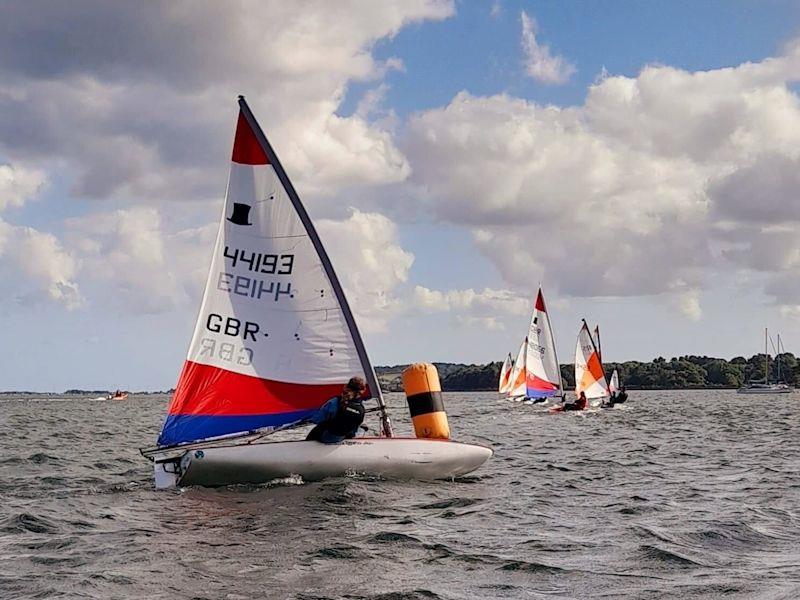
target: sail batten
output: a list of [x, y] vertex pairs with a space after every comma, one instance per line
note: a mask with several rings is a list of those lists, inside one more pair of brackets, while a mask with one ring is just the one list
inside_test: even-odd
[[[243, 98], [239, 100], [240, 107], [227, 192], [207, 282], [190, 349], [157, 444], [167, 446], [258, 429], [277, 428], [309, 418], [327, 399], [337, 394], [351, 376], [362, 376], [383, 410], [381, 392], [354, 319], [326, 251], [292, 185]], [[388, 418], [383, 419], [383, 433], [391, 435]]]

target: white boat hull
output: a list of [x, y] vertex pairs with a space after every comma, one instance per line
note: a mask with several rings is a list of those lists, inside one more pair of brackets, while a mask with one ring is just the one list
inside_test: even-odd
[[356, 473], [390, 479], [407, 479], [428, 480], [447, 479], [467, 474], [481, 466], [493, 453], [488, 447], [445, 440], [407, 438], [357, 438], [336, 444], [324, 444], [312, 441], [294, 441], [228, 445], [189, 450], [180, 459], [179, 465], [174, 462], [161, 462], [156, 458], [156, 488], [197, 485], [213, 487], [236, 484], [260, 483], [291, 476], [300, 476], [305, 482]]
[[785, 386], [776, 386], [772, 387], [747, 387], [738, 389], [736, 393], [743, 394], [756, 394], [761, 395], [770, 394], [786, 394], [794, 392], [793, 388]]

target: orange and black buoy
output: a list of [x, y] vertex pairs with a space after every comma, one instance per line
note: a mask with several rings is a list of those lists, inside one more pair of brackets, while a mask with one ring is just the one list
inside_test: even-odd
[[449, 439], [450, 433], [447, 417], [443, 404], [440, 381], [436, 367], [432, 364], [426, 363], [417, 363], [409, 366], [402, 373], [402, 380], [415, 432], [417, 438], [432, 438]]

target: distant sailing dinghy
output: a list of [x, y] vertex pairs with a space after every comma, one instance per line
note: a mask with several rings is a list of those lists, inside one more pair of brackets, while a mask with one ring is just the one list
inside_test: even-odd
[[[296, 474], [309, 481], [353, 472], [388, 478], [419, 479], [445, 479], [470, 473], [493, 454], [489, 448], [444, 440], [394, 437], [379, 385], [344, 294], [326, 252], [300, 200], [243, 97], [239, 99], [240, 108], [227, 193], [201, 307], [188, 355], [156, 447], [141, 452], [154, 461], [157, 488], [193, 485], [213, 486], [263, 482]], [[381, 437], [351, 439], [331, 446], [314, 441], [266, 441], [267, 434], [303, 424], [353, 376], [363, 376], [377, 404], [381, 425]]]
[[616, 393], [620, 391], [619, 377], [617, 369], [614, 369], [610, 378], [608, 386], [609, 388], [609, 392], [612, 396]]
[[551, 397], [564, 397], [560, 369], [555, 348], [554, 337], [541, 286], [538, 291], [530, 323], [526, 356], [526, 396], [536, 401], [541, 401]]
[[508, 393], [510, 391], [512, 382], [511, 377], [514, 365], [514, 360], [509, 352], [501, 368], [498, 385], [498, 392], [501, 396]]
[[577, 340], [575, 358], [575, 394], [577, 398], [583, 391], [591, 405], [593, 400], [603, 402], [609, 398], [610, 394], [599, 352], [595, 345], [595, 342], [584, 319]]

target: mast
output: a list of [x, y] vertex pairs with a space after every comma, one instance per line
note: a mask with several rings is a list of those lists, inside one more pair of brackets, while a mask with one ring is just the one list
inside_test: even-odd
[[595, 334], [594, 339], [596, 343], [596, 348], [601, 364], [602, 362], [602, 352], [601, 347], [600, 336], [599, 323], [595, 328]]
[[765, 385], [769, 385], [769, 368], [768, 347], [768, 330], [769, 329], [765, 328]]
[[309, 216], [296, 191], [257, 121], [251, 111], [244, 97], [240, 94], [238, 101], [241, 111], [273, 168], [278, 178], [284, 187], [290, 200], [306, 230], [311, 241], [320, 259], [335, 295], [341, 307], [344, 318], [354, 342], [358, 356], [365, 374], [369, 388], [375, 395], [379, 408], [381, 423], [381, 429], [384, 436], [392, 437], [393, 433], [382, 392], [351, 310], [327, 253]]
[[[551, 320], [548, 311], [547, 313], [548, 317], [547, 319], [549, 332], [552, 343], [553, 349], [553, 353], [558, 373], [558, 382], [560, 395], [562, 399], [562, 401], [565, 396], [563, 386], [562, 378], [560, 368], [560, 364], [558, 360], [554, 335], [553, 333]], [[540, 285], [540, 292], [542, 295], [542, 300], [544, 305], [544, 297], [541, 284]], [[546, 304], [545, 307], [546, 310]]]

